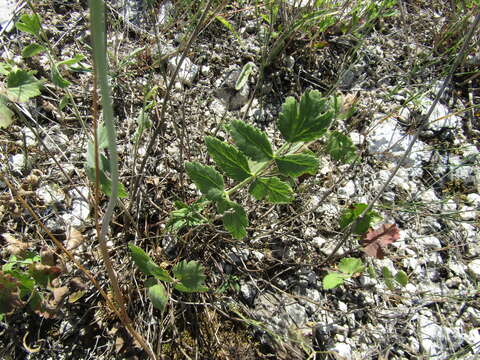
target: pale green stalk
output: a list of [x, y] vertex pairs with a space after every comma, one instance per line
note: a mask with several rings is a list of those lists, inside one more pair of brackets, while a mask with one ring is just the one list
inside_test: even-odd
[[[151, 348], [139, 333], [133, 328], [132, 323], [126, 312], [121, 290], [110, 258], [106, 244], [106, 236], [117, 200], [119, 185], [118, 156], [116, 146], [116, 133], [114, 123], [114, 119], [112, 102], [108, 80], [106, 49], [105, 18], [105, 5], [103, 0], [89, 0], [90, 15], [92, 43], [93, 50], [96, 79], [100, 88], [101, 100], [104, 122], [107, 133], [109, 156], [110, 172], [112, 184], [111, 195], [102, 222], [101, 230], [98, 236], [99, 245], [108, 275], [121, 316], [120, 320], [130, 333], [139, 343], [142, 347], [152, 359], [157, 359]], [[98, 149], [95, 154], [98, 160]], [[97, 184], [98, 182], [98, 170], [97, 172]]]

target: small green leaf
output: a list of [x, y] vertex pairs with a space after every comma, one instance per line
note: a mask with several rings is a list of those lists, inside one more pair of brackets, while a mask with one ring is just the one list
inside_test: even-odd
[[5, 75], [3, 76], [8, 76], [9, 73], [13, 71], [18, 69], [11, 59], [9, 62], [0, 62], [0, 74]]
[[8, 99], [14, 102], [20, 102], [20, 103], [28, 101], [31, 98], [40, 95], [40, 90], [42, 81], [38, 80], [32, 75], [29, 72], [21, 70], [17, 70], [9, 73], [7, 77], [7, 91], [6, 95]]
[[342, 258], [338, 266], [339, 270], [344, 273], [350, 275], [363, 272], [364, 268], [363, 264], [361, 260], [362, 259], [354, 258]]
[[[342, 229], [346, 228], [349, 224], [355, 221], [359, 216], [369, 205], [359, 203], [358, 204], [354, 204], [344, 211], [340, 218], [339, 224]], [[380, 215], [373, 211], [369, 211], [360, 222], [356, 224], [355, 228], [353, 229], [353, 233], [360, 235], [366, 233], [371, 226], [376, 222], [381, 219]]]
[[166, 270], [162, 269], [157, 265], [153, 261], [142, 249], [130, 243], [128, 245], [133, 260], [137, 266], [141, 271], [147, 275], [153, 276], [159, 280], [168, 282], [172, 282], [174, 280], [170, 276]]
[[237, 39], [241, 44], [242, 42], [242, 40], [238, 33], [237, 33], [232, 25], [223, 17], [219, 15], [215, 16], [216, 21], [217, 20], [231, 32]]
[[45, 51], [45, 47], [41, 45], [35, 43], [31, 43], [33, 44], [28, 45], [22, 49], [22, 57], [27, 58], [32, 57], [44, 51]]
[[8, 100], [8, 99], [1, 95], [0, 96], [0, 128], [6, 128], [12, 124], [13, 122], [13, 117], [14, 113], [10, 110], [7, 104]]
[[200, 213], [208, 203], [205, 199], [198, 200], [190, 205], [188, 205], [180, 201], [175, 201], [176, 210], [171, 211], [169, 220], [166, 227], [168, 231], [176, 232], [180, 230], [185, 227], [190, 228], [202, 224], [206, 223], [207, 221]]
[[382, 268], [382, 274], [385, 279], [393, 279], [393, 276], [391, 272], [388, 267], [384, 266]]
[[185, 168], [187, 173], [190, 178], [195, 184], [202, 194], [206, 196], [210, 200], [215, 201], [223, 196], [224, 190], [224, 182], [222, 177], [220, 173], [216, 171], [213, 167], [209, 166], [203, 165], [197, 162], [185, 162]]
[[347, 275], [334, 272], [331, 272], [326, 275], [323, 279], [322, 284], [323, 282], [323, 287], [325, 290], [332, 289], [344, 284], [344, 280], [348, 278], [348, 276]]
[[326, 146], [327, 151], [334, 160], [340, 161], [344, 163], [350, 163], [357, 159], [356, 148], [348, 136], [336, 131], [332, 131], [329, 135]]
[[239, 240], [243, 239], [247, 235], [246, 228], [248, 225], [248, 219], [244, 208], [240, 205], [234, 202], [228, 202], [229, 204], [227, 209], [223, 213], [223, 224], [225, 228], [234, 238]]
[[408, 275], [403, 271], [401, 270], [397, 272], [394, 278], [396, 282], [400, 284], [403, 288], [404, 287], [408, 284], [409, 278], [408, 280]]
[[300, 101], [300, 105], [293, 97], [288, 97], [282, 107], [282, 111], [279, 116], [278, 123], [278, 127], [282, 135], [288, 142], [293, 143], [303, 141], [312, 141], [322, 136], [328, 128], [334, 116], [334, 112], [331, 107], [328, 99], [322, 97], [319, 91], [313, 90], [305, 92]]
[[314, 156], [306, 154], [293, 154], [274, 159], [280, 173], [286, 176], [296, 177], [300, 176], [304, 174], [309, 174], [313, 175], [317, 172], [319, 165], [319, 161]]
[[396, 287], [393, 284], [393, 276], [391, 271], [385, 266], [383, 266], [382, 269], [383, 280], [387, 286], [390, 290], [392, 290]]
[[250, 194], [258, 200], [265, 200], [270, 203], [277, 204], [288, 203], [292, 202], [294, 198], [294, 194], [292, 189], [289, 184], [282, 181], [276, 177], [264, 177], [262, 178], [257, 178], [251, 185], [249, 189]]
[[53, 65], [51, 69], [51, 73], [52, 81], [55, 85], [63, 89], [64, 88], [68, 87], [71, 83], [71, 82], [62, 77], [57, 66], [55, 65]]
[[40, 23], [40, 19], [38, 15], [34, 14], [28, 15], [30, 14], [23, 14], [19, 19], [15, 25], [18, 30], [28, 33], [35, 36], [39, 36], [41, 27]]
[[213, 137], [207, 136], [206, 135], [205, 140], [209, 154], [213, 159], [219, 168], [228, 176], [238, 181], [241, 181], [251, 176], [247, 158], [242, 153], [232, 146]]
[[56, 65], [57, 67], [63, 65], [70, 66], [78, 63], [82, 61], [85, 57], [82, 55], [76, 55], [72, 58], [70, 58], [56, 63]]
[[163, 312], [168, 302], [168, 296], [164, 286], [160, 283], [157, 284], [149, 287], [148, 288], [148, 294], [151, 300], [154, 307]]
[[260, 131], [254, 127], [239, 120], [234, 120], [229, 124], [228, 129], [235, 142], [235, 143], [240, 150], [254, 161], [264, 161], [273, 159], [273, 153], [271, 145], [266, 134]]
[[64, 95], [61, 100], [59, 104], [59, 109], [62, 110], [70, 103], [70, 97], [68, 95]]
[[106, 127], [104, 123], [102, 123], [98, 125], [97, 131], [97, 135], [98, 139], [97, 141], [99, 149], [103, 149], [108, 147], [108, 136]]
[[179, 283], [176, 283], [174, 287], [178, 290], [184, 292], [201, 292], [209, 290], [204, 286], [204, 282], [205, 278], [203, 265], [196, 261], [188, 261], [183, 260], [173, 267], [173, 271], [175, 279], [179, 280]]
[[244, 65], [235, 85], [235, 90], [238, 91], [242, 89], [245, 85], [247, 82], [249, 77], [253, 71], [255, 67], [255, 66], [252, 62], [248, 62], [248, 63]]

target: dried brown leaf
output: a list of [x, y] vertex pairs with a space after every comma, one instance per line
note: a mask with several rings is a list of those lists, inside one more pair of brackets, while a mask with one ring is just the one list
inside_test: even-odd
[[67, 239], [66, 246], [67, 250], [73, 250], [80, 246], [85, 240], [84, 236], [82, 235], [80, 231], [72, 227], [70, 227], [70, 229], [67, 235]]
[[66, 286], [62, 286], [64, 287], [60, 287], [52, 289], [52, 292], [54, 297], [54, 301], [58, 304], [62, 303], [62, 302], [65, 298], [69, 292], [69, 288]]
[[20, 256], [26, 253], [27, 249], [28, 251], [29, 244], [20, 240], [19, 240], [14, 236], [12, 234], [4, 233], [6, 234], [2, 234], [2, 235], [6, 242], [7, 243], [6, 250], [7, 253], [13, 255]]
[[362, 241], [362, 245], [364, 246], [364, 250], [367, 255], [380, 259], [383, 259], [385, 255], [383, 248], [392, 243], [396, 241], [400, 238], [400, 233], [398, 227], [394, 224], [383, 224], [379, 229], [375, 230], [372, 228], [363, 236]]
[[17, 280], [13, 276], [9, 274], [5, 274], [0, 270], [0, 313], [8, 314], [14, 311], [15, 309], [23, 307], [24, 304], [20, 298], [19, 284]]
[[44, 265], [54, 266], [55, 264], [55, 254], [53, 250], [48, 247], [43, 247], [40, 252], [41, 262]]

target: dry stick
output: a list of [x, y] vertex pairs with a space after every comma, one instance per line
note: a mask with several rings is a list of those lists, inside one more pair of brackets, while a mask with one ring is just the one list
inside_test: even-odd
[[160, 115], [160, 122], [155, 129], [147, 146], [144, 157], [143, 157], [139, 172], [136, 178], [132, 194], [132, 199], [129, 206], [128, 211], [130, 214], [134, 204], [137, 203], [137, 196], [139, 189], [140, 183], [143, 177], [143, 173], [146, 165], [146, 163], [159, 135], [162, 131], [165, 120], [166, 110], [177, 75], [187, 55], [188, 50], [190, 49], [191, 45], [196, 38], [202, 25], [213, 2], [213, 0], [209, 0], [204, 10], [198, 23], [187, 42], [173, 74], [172, 75], [165, 94]]
[[434, 100], [427, 113], [422, 120], [407, 149], [391, 174], [373, 200], [369, 204], [365, 210], [361, 213], [357, 219], [348, 226], [342, 238], [337, 244], [332, 253], [319, 265], [321, 266], [329, 262], [335, 255], [339, 249], [348, 239], [352, 232], [352, 230], [359, 222], [363, 220], [365, 216], [373, 207], [383, 193], [407, 158], [411, 151], [421, 132], [425, 129], [429, 122], [429, 118], [435, 108], [448, 84], [451, 80], [457, 67], [461, 64], [467, 52], [467, 48], [475, 30], [480, 21], [480, 12], [475, 18], [474, 22], [471, 27], [468, 34], [465, 39], [461, 49], [457, 57], [441, 87], [438, 91]]

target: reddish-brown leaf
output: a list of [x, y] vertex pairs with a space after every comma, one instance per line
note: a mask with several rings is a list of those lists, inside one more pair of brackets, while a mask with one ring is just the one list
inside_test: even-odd
[[364, 246], [364, 250], [367, 255], [378, 258], [379, 259], [383, 259], [385, 254], [382, 248], [396, 241], [400, 238], [400, 233], [398, 227], [394, 224], [383, 224], [379, 229], [375, 230], [372, 228], [363, 236], [362, 241], [362, 245]]

